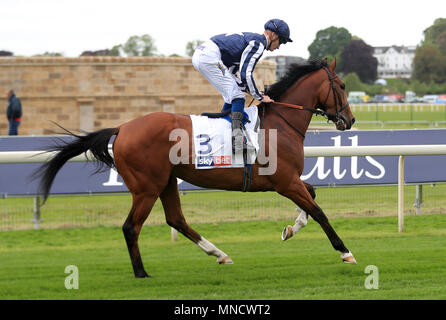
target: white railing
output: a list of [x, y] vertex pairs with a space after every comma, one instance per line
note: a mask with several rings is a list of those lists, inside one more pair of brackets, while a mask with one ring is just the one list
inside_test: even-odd
[[[404, 162], [405, 156], [436, 155], [446, 155], [446, 144], [441, 145], [408, 145], [364, 146], [348, 147], [350, 146], [332, 147], [325, 146], [317, 147], [304, 147], [305, 157], [339, 157], [362, 156], [399, 156], [398, 173], [398, 231], [403, 233], [404, 225]], [[54, 156], [56, 152], [46, 153], [43, 151], [9, 151], [7, 152], [0, 152], [0, 163], [37, 163], [44, 162]], [[73, 158], [69, 160], [80, 162], [87, 160], [84, 154]], [[87, 158], [93, 159], [92, 153], [87, 152]]]

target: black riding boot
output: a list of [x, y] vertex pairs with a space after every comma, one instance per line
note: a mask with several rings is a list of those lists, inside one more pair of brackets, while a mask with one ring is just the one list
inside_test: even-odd
[[243, 113], [241, 112], [232, 112], [232, 133], [233, 149], [233, 153], [235, 156], [236, 163], [243, 163], [243, 140], [242, 127]]

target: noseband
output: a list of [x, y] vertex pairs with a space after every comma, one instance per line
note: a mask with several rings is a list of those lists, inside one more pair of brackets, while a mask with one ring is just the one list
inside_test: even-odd
[[[342, 99], [340, 95], [337, 90], [334, 80], [338, 77], [337, 75], [333, 76], [327, 67], [322, 67], [327, 73], [330, 82], [330, 86], [328, 91], [327, 96], [324, 102], [320, 108], [311, 108], [284, 103], [278, 102], [274, 102], [270, 104], [270, 108], [277, 114], [291, 127], [303, 137], [305, 138], [305, 135], [298, 129], [287, 120], [283, 115], [279, 113], [274, 106], [274, 104], [294, 108], [299, 110], [303, 110], [308, 111], [314, 114], [320, 115], [328, 119], [326, 120], [330, 122], [330, 118], [334, 118], [338, 121], [334, 124], [338, 124], [343, 121], [344, 117], [341, 114], [342, 111], [348, 107], [349, 107], [348, 101], [347, 104], [342, 106]], [[329, 98], [331, 92], [333, 92], [334, 99], [336, 111], [336, 113], [331, 113], [326, 111], [326, 104]], [[341, 107], [338, 111], [338, 104]], [[263, 107], [263, 112], [265, 109]]]

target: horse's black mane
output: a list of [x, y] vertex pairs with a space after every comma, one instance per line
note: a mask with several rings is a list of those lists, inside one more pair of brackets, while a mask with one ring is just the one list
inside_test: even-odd
[[316, 60], [309, 60], [302, 63], [296, 63], [289, 66], [287, 71], [285, 75], [278, 81], [272, 85], [266, 90], [265, 94], [269, 96], [272, 99], [278, 101], [281, 96], [299, 79], [304, 76], [310, 73], [318, 70], [324, 67], [328, 67], [326, 60], [314, 59]]

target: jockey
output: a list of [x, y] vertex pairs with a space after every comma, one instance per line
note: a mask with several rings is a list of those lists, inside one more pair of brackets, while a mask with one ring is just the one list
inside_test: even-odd
[[[272, 51], [279, 48], [281, 44], [292, 42], [288, 25], [283, 20], [277, 19], [271, 19], [265, 23], [264, 28], [265, 30], [263, 34], [245, 32], [241, 33], [225, 34], [216, 35], [209, 40], [200, 45], [195, 51], [192, 60], [194, 68], [200, 72], [222, 95], [225, 101], [222, 111], [227, 111], [231, 110], [232, 116], [232, 125], [233, 137], [235, 137], [235, 148], [239, 150], [242, 146], [242, 136], [241, 131], [245, 101], [245, 96], [242, 91], [247, 92], [254, 98], [265, 103], [274, 102], [271, 98], [258, 90], [254, 81], [253, 76], [255, 66], [265, 50]], [[240, 79], [235, 75], [239, 72]]]

